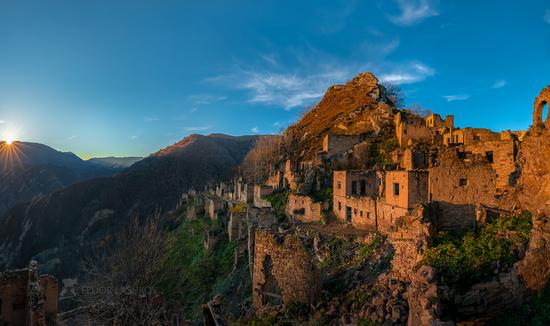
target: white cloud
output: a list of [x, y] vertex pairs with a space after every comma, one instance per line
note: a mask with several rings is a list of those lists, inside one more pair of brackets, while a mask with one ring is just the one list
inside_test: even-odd
[[191, 126], [186, 128], [186, 131], [205, 131], [211, 129], [211, 126]]
[[130, 137], [131, 140], [135, 140], [139, 137], [136, 135], [134, 135]]
[[4, 120], [0, 120], [0, 124], [4, 124], [7, 122]]
[[[407, 84], [419, 82], [424, 80], [428, 77], [432, 76], [436, 73], [434, 69], [422, 63], [415, 62], [399, 65], [389, 65], [388, 69], [384, 72], [379, 75], [380, 82], [386, 82], [396, 84]], [[385, 70], [383, 67], [381, 70]]]
[[150, 116], [152, 117], [146, 117], [144, 120], [147, 122], [156, 122], [160, 120], [159, 118], [155, 116]]
[[497, 80], [491, 87], [491, 88], [496, 89], [502, 88], [506, 86], [507, 85], [507, 81], [505, 80]]
[[547, 9], [545, 13], [544, 18], [543, 18], [546, 23], [550, 24], [550, 9]]
[[447, 100], [447, 102], [460, 101], [466, 100], [470, 98], [470, 95], [468, 94], [458, 94], [454, 95], [451, 95], [441, 96]]
[[259, 128], [258, 127], [254, 127], [250, 129], [252, 130], [251, 131], [255, 134], [259, 133]]
[[400, 14], [395, 16], [389, 16], [388, 19], [393, 23], [400, 26], [410, 26], [420, 22], [427, 18], [439, 15], [439, 12], [436, 10], [434, 5], [428, 0], [397, 0], [397, 4], [400, 10]]

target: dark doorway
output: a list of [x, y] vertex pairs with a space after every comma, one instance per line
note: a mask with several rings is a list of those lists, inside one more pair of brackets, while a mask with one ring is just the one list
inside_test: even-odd
[[351, 223], [352, 217], [352, 211], [351, 207], [346, 206], [346, 222], [347, 222]]

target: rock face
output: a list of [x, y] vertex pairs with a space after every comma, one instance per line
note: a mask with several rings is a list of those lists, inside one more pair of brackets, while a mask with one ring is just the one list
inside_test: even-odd
[[150, 216], [158, 210], [164, 211], [174, 209], [180, 200], [181, 193], [191, 188], [199, 189], [212, 182], [229, 178], [233, 169], [240, 164], [242, 160], [255, 143], [257, 137], [253, 136], [234, 137], [222, 135], [201, 136], [192, 134], [181, 142], [135, 164], [130, 168], [113, 177], [94, 179], [71, 186], [43, 197], [30, 203], [16, 206], [0, 219], [0, 269], [22, 266], [33, 257], [42, 265], [41, 269], [62, 278], [73, 277], [78, 270], [80, 260], [101, 243], [108, 243], [112, 236], [136, 217], [145, 218]]
[[521, 144], [519, 155], [522, 163], [522, 168], [516, 193], [521, 208], [529, 210], [533, 213], [533, 228], [529, 245], [525, 258], [518, 265], [518, 274], [529, 289], [536, 290], [541, 289], [546, 284], [550, 270], [550, 153], [550, 129], [541, 126], [532, 128]]
[[395, 110], [392, 103], [386, 97], [384, 88], [378, 84], [377, 78], [370, 73], [362, 73], [344, 85], [336, 85], [329, 88], [321, 101], [296, 124], [288, 128], [286, 134], [299, 141], [301, 147], [297, 152], [301, 159], [309, 159], [323, 148], [323, 137], [328, 134], [341, 135], [356, 135], [373, 132], [378, 133], [391, 124]]

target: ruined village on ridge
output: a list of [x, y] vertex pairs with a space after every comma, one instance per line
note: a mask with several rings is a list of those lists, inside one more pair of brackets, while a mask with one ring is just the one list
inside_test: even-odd
[[[240, 242], [235, 251], [235, 264], [249, 264], [252, 283], [252, 299], [255, 307], [284, 302], [314, 303], [321, 294], [321, 271], [312, 264], [312, 252], [302, 240], [304, 232], [314, 226], [319, 230], [332, 228], [332, 232], [354, 232], [370, 240], [373, 230], [387, 237], [395, 249], [389, 279], [410, 282], [408, 301], [408, 312], [393, 309], [392, 322], [408, 320], [410, 325], [419, 325], [438, 318], [438, 290], [429, 268], [413, 271], [430, 239], [436, 232], [465, 230], [477, 227], [502, 214], [512, 214], [529, 206], [524, 199], [517, 200], [516, 189], [522, 176], [520, 167], [538, 151], [549, 150], [536, 145], [543, 136], [548, 137], [550, 118], [543, 122], [542, 109], [550, 100], [550, 87], [543, 90], [535, 100], [532, 126], [529, 131], [508, 131], [496, 132], [486, 129], [455, 127], [453, 115], [443, 118], [436, 113], [423, 117], [408, 111], [400, 110], [392, 117], [398, 148], [391, 153], [391, 163], [364, 170], [329, 170], [332, 180], [332, 205], [327, 201], [320, 201], [299, 191], [299, 184], [316, 175], [308, 172], [316, 167], [323, 166], [361, 150], [369, 135], [326, 134], [322, 141], [322, 150], [306, 162], [287, 160], [275, 166], [265, 184], [247, 184], [242, 177], [230, 183], [219, 183], [200, 191], [192, 190], [182, 195], [179, 207], [185, 207], [186, 218], [192, 220], [203, 214], [219, 223], [205, 234], [204, 250], [212, 249], [221, 233], [228, 232], [229, 240]], [[34, 264], [29, 269], [0, 273], [0, 289], [11, 289], [1, 291], [2, 317], [5, 321], [41, 320], [47, 315], [57, 315], [57, 283], [53, 277], [38, 275]], [[537, 278], [530, 262], [522, 262], [513, 272], [500, 275], [494, 283], [484, 284], [454, 298], [457, 314], [463, 317], [490, 314], [503, 307], [513, 306], [518, 298], [507, 294], [520, 290], [520, 279], [533, 289], [544, 287], [545, 279]], [[283, 189], [290, 189], [285, 213], [297, 226], [290, 229], [281, 228], [271, 203], [265, 198]], [[222, 317], [217, 310], [220, 298], [215, 298], [203, 307], [206, 318], [214, 323]], [[33, 293], [39, 288], [47, 293], [41, 305], [32, 304]], [[518, 149], [526, 139], [533, 139], [521, 158]], [[322, 223], [330, 212], [338, 220], [327, 225]], [[310, 180], [315, 188], [322, 183]]]

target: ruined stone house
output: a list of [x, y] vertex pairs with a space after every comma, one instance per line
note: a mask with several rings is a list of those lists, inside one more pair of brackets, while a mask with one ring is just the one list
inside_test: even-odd
[[0, 272], [0, 324], [12, 325], [15, 326], [36, 325], [40, 326], [57, 321], [57, 308], [58, 285], [57, 281], [53, 276], [47, 275], [39, 275], [36, 262], [32, 261], [28, 268], [17, 270]]
[[310, 196], [291, 194], [289, 196], [286, 208], [286, 215], [292, 218], [299, 220], [303, 222], [318, 222], [322, 220], [322, 212], [324, 208], [324, 204], [320, 202], [315, 202]]
[[253, 273], [253, 305], [258, 308], [269, 304], [273, 305], [299, 303], [314, 303], [321, 293], [321, 282], [320, 273], [313, 264], [311, 255], [302, 241], [296, 234], [275, 233], [264, 229], [257, 229], [255, 236], [254, 264]]

